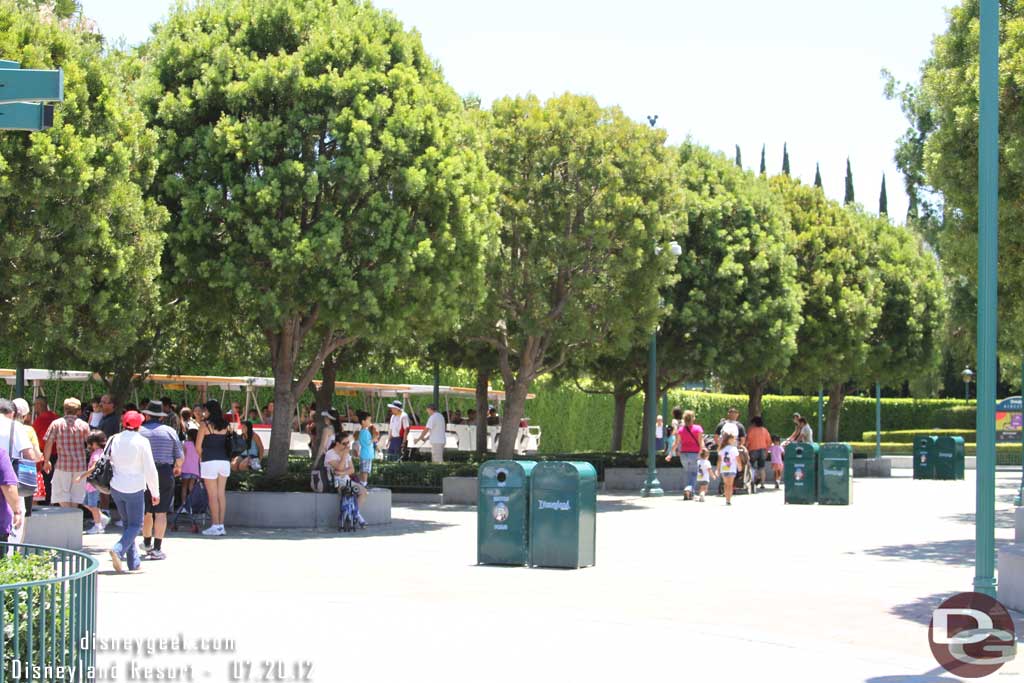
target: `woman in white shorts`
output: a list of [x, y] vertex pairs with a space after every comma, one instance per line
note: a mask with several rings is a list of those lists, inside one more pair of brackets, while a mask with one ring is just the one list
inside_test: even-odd
[[351, 452], [352, 436], [347, 432], [342, 432], [332, 446], [326, 452], [324, 458], [324, 464], [334, 475], [336, 484], [339, 492], [351, 483], [356, 492], [358, 506], [361, 506], [367, 495], [367, 488], [351, 477], [356, 473]]
[[226, 484], [231, 468], [230, 437], [231, 427], [225, 418], [218, 401], [212, 399], [204, 405], [207, 412], [207, 419], [201, 424], [197, 437], [196, 446], [201, 458], [200, 473], [207, 490], [211, 517], [211, 526], [201, 533], [210, 536], [225, 536], [224, 522], [226, 503]]

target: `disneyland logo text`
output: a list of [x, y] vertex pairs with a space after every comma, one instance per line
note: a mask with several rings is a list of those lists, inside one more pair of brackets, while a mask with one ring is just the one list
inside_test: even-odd
[[547, 501], [538, 499], [538, 510], [552, 510], [567, 511], [571, 510], [570, 501], [566, 500], [567, 501]]

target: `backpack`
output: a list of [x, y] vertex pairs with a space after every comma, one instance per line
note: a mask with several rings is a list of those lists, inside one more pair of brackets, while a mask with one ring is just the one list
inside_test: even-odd
[[334, 493], [337, 489], [333, 474], [325, 464], [325, 453], [317, 457], [310, 474], [310, 486], [312, 491], [316, 493]]
[[13, 438], [14, 430], [20, 428], [16, 420], [11, 420], [8, 442], [6, 452], [11, 462], [17, 481], [19, 497], [34, 496], [37, 486], [36, 465], [34, 461], [23, 459], [13, 452]]

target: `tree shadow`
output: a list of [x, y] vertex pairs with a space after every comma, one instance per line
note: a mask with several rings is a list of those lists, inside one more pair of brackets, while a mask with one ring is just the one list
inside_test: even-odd
[[[363, 529], [352, 532], [343, 532], [330, 528], [317, 529], [293, 528], [280, 528], [276, 529], [235, 527], [228, 530], [229, 537], [240, 538], [257, 541], [264, 540], [270, 541], [289, 540], [311, 540], [335, 537], [344, 538], [387, 537], [420, 534], [455, 526], [454, 524], [424, 520], [405, 519], [393, 517], [391, 523], [370, 525]], [[196, 533], [195, 538], [216, 542], [219, 537], [206, 537]]]
[[[944, 600], [957, 594], [957, 590], [946, 593], [939, 593], [918, 598], [910, 602], [894, 606], [888, 611], [895, 616], [919, 624], [926, 629], [930, 625], [932, 613]], [[1015, 623], [1017, 642], [1024, 643], [1024, 614], [1012, 610], [1008, 610]]]
[[644, 509], [643, 506], [638, 505], [633, 501], [632, 497], [612, 498], [607, 498], [608, 494], [604, 494], [604, 497], [598, 500], [597, 505], [597, 513], [603, 513], [620, 512], [632, 510], [639, 510]]
[[[905, 560], [916, 560], [958, 566], [973, 566], [975, 557], [975, 539], [965, 539], [963, 540], [937, 541], [928, 543], [893, 545], [867, 549], [861, 552], [869, 555], [886, 558]], [[1012, 544], [1007, 540], [996, 540], [996, 550]]]
[[952, 677], [943, 669], [939, 668], [929, 672], [919, 675], [900, 675], [873, 677], [865, 679], [865, 683], [961, 683], [962, 679], [957, 677]]
[[[1015, 514], [1014, 510], [1007, 510], [997, 510], [995, 514], [995, 524], [996, 528], [1009, 528], [1011, 529], [1015, 527]], [[975, 525], [976, 514], [972, 512], [945, 516], [942, 519], [970, 525]]]

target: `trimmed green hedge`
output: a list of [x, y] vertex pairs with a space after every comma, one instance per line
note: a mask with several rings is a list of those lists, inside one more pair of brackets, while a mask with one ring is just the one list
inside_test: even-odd
[[[882, 442], [897, 443], [912, 443], [918, 436], [961, 436], [967, 442], [976, 442], [976, 432], [972, 429], [911, 429], [907, 430], [881, 431]], [[867, 431], [862, 434], [861, 441], [874, 443], [875, 431]]]

